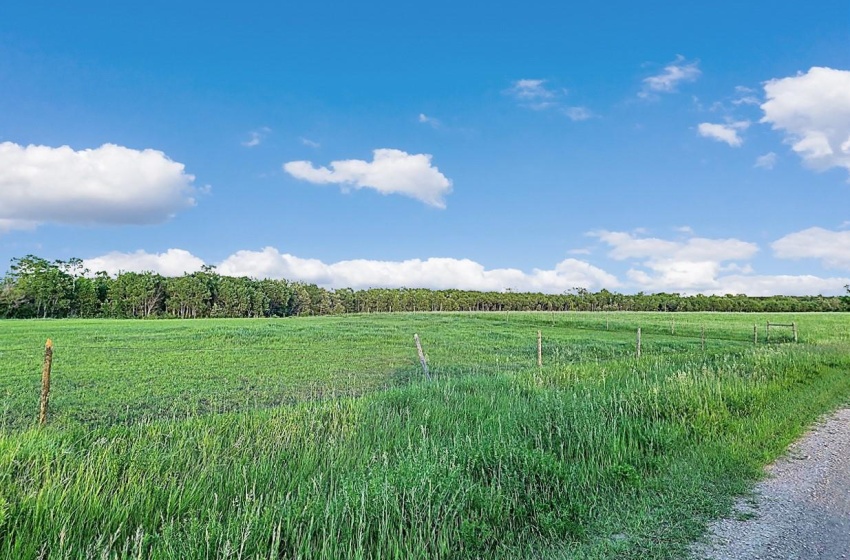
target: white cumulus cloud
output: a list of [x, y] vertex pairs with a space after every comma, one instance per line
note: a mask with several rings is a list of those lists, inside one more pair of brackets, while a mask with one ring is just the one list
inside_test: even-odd
[[745, 130], [749, 127], [750, 121], [738, 121], [726, 124], [700, 123], [698, 126], [698, 133], [703, 137], [710, 138], [717, 141], [724, 142], [733, 147], [740, 147], [744, 140], [739, 136], [738, 132]]
[[819, 295], [841, 295], [844, 291], [843, 287], [850, 282], [850, 278], [844, 277], [833, 277], [825, 278], [812, 275], [729, 275], [718, 278], [718, 287], [704, 293], [709, 294], [721, 295], [730, 294], [746, 294], [750, 296], [763, 296], [786, 295], [794, 296]]
[[116, 275], [120, 272], [142, 272], [151, 271], [167, 276], [178, 276], [200, 270], [204, 263], [204, 261], [185, 250], [172, 248], [163, 253], [151, 253], [141, 250], [131, 253], [111, 252], [105, 255], [84, 260], [84, 266], [89, 269], [92, 273], [104, 271], [111, 275]]
[[[748, 261], [760, 250], [756, 244], [735, 239], [713, 239], [693, 237], [682, 241], [673, 241], [649, 237], [640, 237], [632, 233], [603, 231], [590, 233], [610, 246], [609, 256], [616, 260], [636, 260], [627, 273], [629, 289], [651, 292], [674, 292], [686, 294], [702, 293], [719, 295], [744, 293], [751, 296], [837, 294], [844, 293], [843, 285], [850, 283], [850, 279], [838, 277], [825, 278], [812, 275], [757, 275]], [[784, 257], [803, 252], [802, 247], [788, 248], [794, 244], [780, 241], [772, 245], [777, 256]], [[843, 257], [832, 253], [831, 258], [847, 258], [850, 264], [850, 257], [845, 253]], [[777, 248], [777, 244], [785, 251], [784, 256]], [[810, 238], [799, 242], [812, 242]], [[833, 236], [828, 240], [837, 241]]]
[[647, 77], [643, 81], [643, 87], [641, 91], [638, 95], [643, 98], [652, 98], [658, 93], [672, 93], [677, 91], [679, 84], [696, 81], [702, 73], [699, 67], [698, 61], [688, 62], [683, 56], [678, 55], [674, 61], [665, 66], [662, 72], [656, 75]]
[[608, 256], [616, 260], [633, 260], [637, 261], [627, 274], [632, 283], [641, 290], [689, 293], [698, 293], [720, 289], [719, 275], [734, 261], [745, 261], [753, 257], [758, 251], [758, 245], [735, 239], [713, 239], [694, 237], [681, 241], [673, 241], [650, 237], [640, 237], [634, 234], [625, 232], [600, 231], [589, 233], [611, 247]]
[[766, 101], [760, 106], [764, 113], [761, 122], [770, 124], [774, 130], [782, 131], [786, 141], [807, 165], [816, 170], [824, 170], [835, 167], [843, 168], [850, 171], [850, 71], [821, 67], [812, 67], [808, 72], [791, 77], [770, 80], [764, 85]]
[[0, 146], [0, 229], [30, 229], [38, 224], [48, 222], [64, 224], [144, 224], [161, 223], [179, 211], [195, 204], [194, 176], [186, 173], [184, 165], [171, 160], [162, 152], [150, 149], [136, 150], [108, 143], [96, 149], [75, 150], [67, 146], [55, 147], [34, 145], [24, 146], [4, 141]]
[[568, 258], [549, 270], [536, 269], [526, 272], [516, 269], [486, 269], [483, 265], [468, 259], [441, 258], [413, 259], [402, 261], [350, 260], [328, 264], [316, 259], [305, 259], [279, 252], [276, 248], [267, 247], [261, 251], [239, 251], [223, 261], [217, 269], [223, 274], [237, 276], [284, 278], [317, 284], [328, 288], [415, 287], [438, 289], [461, 289], [491, 291], [513, 290], [558, 293], [577, 287], [592, 289], [617, 287], [618, 283], [614, 276], [585, 262]]
[[814, 227], [789, 234], [770, 244], [776, 257], [786, 259], [799, 259], [810, 258], [820, 260], [826, 267], [850, 270], [850, 231], [833, 231], [818, 227]]
[[421, 201], [434, 207], [445, 208], [445, 196], [451, 192], [452, 182], [431, 163], [432, 156], [428, 154], [411, 154], [395, 149], [376, 149], [371, 162], [362, 160], [341, 160], [331, 162], [329, 167], [314, 167], [311, 161], [295, 161], [284, 164], [283, 169], [295, 178], [315, 184], [338, 184], [356, 189], [371, 188], [383, 194], [401, 194]]

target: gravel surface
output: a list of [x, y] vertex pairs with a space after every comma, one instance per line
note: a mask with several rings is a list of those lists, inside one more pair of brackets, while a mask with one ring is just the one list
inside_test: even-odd
[[732, 518], [716, 522], [710, 528], [710, 543], [695, 547], [693, 557], [720, 560], [827, 559], [831, 560], [850, 559], [850, 408], [845, 408], [829, 417], [791, 446], [787, 455], [767, 468], [768, 478], [757, 484], [752, 497], [738, 500]]

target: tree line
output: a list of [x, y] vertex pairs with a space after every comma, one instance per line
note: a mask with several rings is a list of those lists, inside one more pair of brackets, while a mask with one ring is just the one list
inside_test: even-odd
[[605, 290], [594, 292], [578, 287], [562, 294], [514, 292], [485, 292], [465, 290], [396, 289], [382, 288], [355, 290], [348, 288], [329, 290], [313, 284], [292, 281], [225, 276], [217, 273], [214, 267], [206, 266], [199, 271], [176, 277], [166, 277], [154, 272], [122, 272], [113, 277], [102, 271], [92, 274], [80, 259], [50, 261], [33, 255], [13, 259], [9, 270], [0, 283], [0, 317], [9, 318], [144, 318], [275, 317], [383, 312], [451, 311], [706, 311], [769, 312], [850, 311], [850, 296], [788, 296], [750, 297], [742, 294], [721, 296], [683, 295], [676, 293], [622, 294]]

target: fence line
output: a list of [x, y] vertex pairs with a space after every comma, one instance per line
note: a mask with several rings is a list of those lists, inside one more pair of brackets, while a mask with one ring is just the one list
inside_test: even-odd
[[[321, 346], [321, 341], [313, 340], [305, 340], [301, 343], [294, 344], [290, 342], [271, 346], [267, 345], [238, 344], [224, 347], [180, 347], [160, 345], [128, 346], [93, 345], [89, 344], [68, 346], [75, 351], [114, 351], [148, 353], [173, 353], [177, 354], [196, 353], [231, 353], [235, 351], [255, 352], [260, 351], [302, 350], [306, 347]], [[642, 334], [657, 334], [677, 340], [724, 341], [746, 343], [746, 335], [739, 337], [717, 335], [705, 336], [711, 333], [703, 328], [699, 332], [684, 334], [680, 326], [679, 333], [674, 336], [663, 333], [663, 329], [659, 328], [660, 333], [653, 333], [641, 324]], [[635, 324], [620, 329], [602, 330], [571, 326], [566, 329], [560, 325], [555, 325], [548, 333], [572, 330], [598, 333], [603, 336], [594, 339], [602, 341], [608, 340], [611, 334], [625, 334], [634, 333]], [[25, 353], [31, 355], [40, 355], [39, 346], [28, 347], [0, 347], [0, 355], [7, 353]], [[350, 343], [348, 346], [355, 347], [361, 346], [365, 349], [372, 349], [376, 346], [372, 340]], [[408, 348], [407, 344], [402, 342], [403, 336], [399, 335], [396, 344], [401, 348]], [[519, 332], [512, 337], [521, 341], [523, 335]], [[787, 326], [771, 323], [770, 327]], [[64, 344], [57, 344], [55, 348], [61, 348]], [[339, 340], [334, 340], [333, 344], [338, 345]]]
[[[254, 345], [233, 340], [206, 340], [210, 344], [232, 344], [227, 346], [192, 346], [177, 348], [171, 345], [117, 346], [67, 343], [55, 346], [57, 360], [53, 368], [59, 387], [64, 387], [68, 376], [87, 375], [78, 352], [95, 352], [107, 355], [108, 359], [96, 365], [98, 376], [85, 381], [97, 385], [97, 378], [114, 379], [114, 374], [121, 374], [130, 389], [168, 372], [193, 380], [205, 376], [220, 386], [209, 387], [201, 395], [213, 403], [195, 402], [195, 408], [240, 409], [240, 402], [297, 402], [309, 396], [355, 396], [408, 382], [417, 373], [416, 358], [406, 335], [393, 332], [391, 338], [380, 338], [381, 332], [369, 334], [374, 340], [346, 340], [342, 337], [307, 339], [316, 332], [278, 333], [306, 337], [299, 341], [289, 340], [279, 345]], [[547, 365], [554, 367], [591, 362], [602, 364], [629, 359], [656, 352], [667, 356], [677, 353], [716, 355], [717, 349], [706, 352], [706, 342], [735, 342], [739, 350], [758, 341], [758, 327], [754, 325], [753, 338], [709, 335], [728, 335], [731, 329], [718, 329], [713, 333], [700, 324], [698, 333], [690, 334], [698, 325], [671, 325], [666, 333], [664, 324], [637, 328], [637, 340], [615, 335], [635, 332], [635, 325], [611, 325], [606, 317], [605, 330], [574, 324], [537, 327], [537, 366], [542, 369], [545, 356]], [[431, 379], [428, 361], [436, 372], [475, 374], [479, 372], [508, 373], [526, 371], [534, 362], [534, 336], [519, 323], [506, 332], [493, 331], [494, 339], [481, 338], [469, 343], [445, 331], [421, 340], [415, 335], [416, 349], [425, 378]], [[34, 348], [16, 346], [0, 349], [0, 396], [6, 384], [28, 392], [37, 382], [35, 376], [14, 370], [34, 367], [38, 354]], [[316, 364], [315, 356], [340, 347], [348, 354], [363, 352], [363, 357], [351, 368], [344, 362], [328, 366], [320, 381], [308, 383], [306, 378], [320, 370], [303, 368], [303, 364]], [[39, 405], [39, 424], [46, 422], [50, 397], [50, 364], [45, 356], [41, 401]], [[166, 410], [185, 410], [182, 406], [169, 400], [175, 394], [165, 390], [161, 406]], [[233, 391], [248, 391], [268, 386], [268, 392], [242, 395]], [[0, 431], [4, 426], [9, 408], [0, 407]], [[487, 358], [487, 346], [498, 350], [494, 360]], [[153, 355], [165, 357], [161, 363], [145, 362]], [[594, 332], [592, 337], [574, 338], [579, 332]], [[176, 342], [197, 342], [194, 337], [186, 337]], [[422, 347], [424, 342], [431, 355], [427, 360]], [[151, 343], [162, 343], [161, 337], [151, 337]]]

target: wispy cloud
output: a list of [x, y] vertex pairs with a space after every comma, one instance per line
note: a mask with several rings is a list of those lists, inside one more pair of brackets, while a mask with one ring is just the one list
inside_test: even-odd
[[555, 91], [550, 89], [546, 86], [547, 80], [541, 79], [521, 79], [514, 82], [506, 92], [521, 102], [526, 103], [533, 108], [545, 108], [551, 104], [557, 95]]
[[521, 106], [540, 111], [560, 106], [558, 99], [560, 93], [546, 86], [548, 80], [540, 79], [522, 79], [513, 82], [512, 87], [505, 91], [509, 95], [515, 98]]
[[777, 162], [778, 158], [777, 154], [773, 152], [769, 152], [766, 154], [762, 155], [757, 158], [755, 162], [754, 167], [768, 170], [772, 170]]
[[240, 143], [245, 147], [254, 147], [260, 145], [271, 132], [271, 129], [268, 127], [262, 127], [249, 133], [249, 139]]
[[638, 96], [645, 99], [650, 99], [655, 97], [660, 93], [673, 93], [677, 91], [679, 84], [696, 81], [702, 73], [699, 67], [699, 61], [688, 62], [683, 56], [677, 55], [676, 59], [665, 67], [661, 73], [643, 79], [643, 86]]
[[15, 230], [22, 230], [31, 231], [38, 227], [39, 223], [35, 221], [0, 218], [0, 233], [6, 233]]
[[740, 105], [758, 105], [762, 102], [756, 95], [756, 91], [751, 88], [743, 86], [735, 86], [735, 98], [731, 101], [733, 105], [739, 106]]
[[541, 79], [522, 79], [514, 82], [510, 88], [505, 90], [506, 94], [514, 98], [521, 106], [537, 111], [556, 110], [573, 121], [584, 121], [595, 116], [591, 110], [583, 106], [567, 106], [563, 101], [570, 91], [564, 88], [558, 89], [547, 86], [547, 80]]
[[436, 129], [442, 127], [442, 122], [436, 118], [427, 115], [421, 112], [418, 116], [418, 122], [424, 124], [428, 125]]
[[300, 140], [303, 145], [313, 148], [320, 148], [321, 144], [317, 142], [304, 137], [300, 137]]
[[563, 113], [569, 118], [573, 121], [582, 121], [587, 120], [593, 117], [595, 115], [590, 110], [585, 107], [581, 106], [571, 106], [563, 109]]

